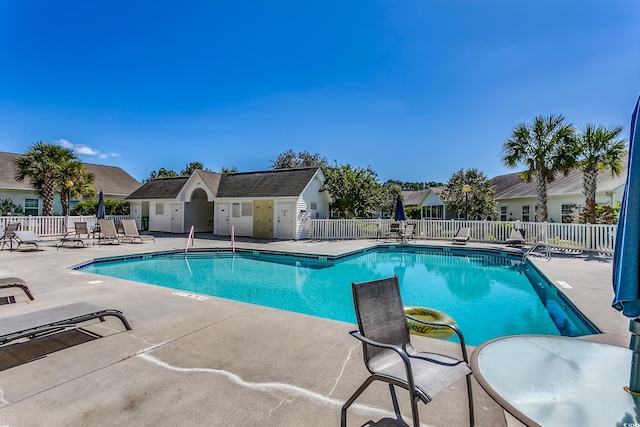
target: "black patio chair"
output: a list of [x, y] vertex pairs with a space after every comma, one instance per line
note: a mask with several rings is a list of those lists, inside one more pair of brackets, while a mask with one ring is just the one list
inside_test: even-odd
[[351, 331], [350, 334], [361, 341], [363, 346], [364, 363], [371, 374], [342, 407], [341, 418], [341, 426], [346, 427], [347, 409], [375, 379], [388, 383], [395, 412], [399, 421], [403, 422], [396, 397], [394, 385], [409, 390], [413, 423], [414, 427], [419, 426], [418, 399], [427, 405], [438, 393], [462, 378], [466, 378], [468, 398], [470, 425], [474, 426], [474, 416], [470, 368], [463, 336], [456, 326], [444, 323], [428, 322], [410, 316], [411, 321], [434, 325], [451, 327], [457, 335], [461, 346], [462, 360], [445, 355], [431, 352], [417, 352], [411, 344], [408, 325], [400, 293], [397, 275], [389, 278], [352, 284], [353, 298], [359, 330]]

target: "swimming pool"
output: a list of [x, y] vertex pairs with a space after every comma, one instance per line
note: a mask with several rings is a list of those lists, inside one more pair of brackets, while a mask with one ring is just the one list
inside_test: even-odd
[[355, 323], [350, 284], [395, 275], [399, 277], [403, 302], [407, 306], [425, 306], [444, 311], [455, 319], [469, 344], [474, 345], [502, 336], [524, 334], [539, 334], [576, 336], [598, 333], [597, 329], [553, 286], [533, 266], [505, 253], [443, 247], [383, 246], [335, 258], [257, 251], [219, 251], [145, 254], [130, 257], [99, 259], [73, 268], [77, 270], [157, 285], [198, 294], [216, 296], [331, 319]]

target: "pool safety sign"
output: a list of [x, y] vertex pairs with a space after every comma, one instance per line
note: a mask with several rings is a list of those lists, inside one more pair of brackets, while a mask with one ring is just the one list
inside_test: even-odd
[[185, 297], [202, 301], [210, 299], [208, 298], [210, 297], [205, 296], [188, 293], [180, 291], [176, 291], [171, 294], [174, 295]]

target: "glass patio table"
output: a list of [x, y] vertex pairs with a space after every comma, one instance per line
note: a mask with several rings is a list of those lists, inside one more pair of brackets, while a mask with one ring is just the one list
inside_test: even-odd
[[624, 389], [629, 384], [632, 352], [627, 348], [573, 338], [553, 336], [524, 335], [496, 339], [483, 344], [474, 350], [471, 357], [471, 364], [475, 377], [486, 392], [507, 411], [527, 426], [603, 426], [640, 427], [640, 399]]

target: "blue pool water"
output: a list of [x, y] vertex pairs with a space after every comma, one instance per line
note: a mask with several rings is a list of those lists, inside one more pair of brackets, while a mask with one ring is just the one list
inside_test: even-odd
[[578, 336], [598, 331], [574, 309], [569, 302], [532, 267], [523, 265], [517, 258], [509, 258], [504, 254], [448, 249], [390, 247], [370, 250], [338, 259], [303, 257], [281, 254], [250, 252], [208, 252], [204, 253], [148, 255], [125, 259], [98, 260], [75, 268], [88, 272], [168, 287], [193, 293], [215, 296], [352, 323], [356, 323], [350, 284], [395, 275], [399, 277], [403, 302], [407, 306], [422, 306], [444, 311], [455, 319], [469, 344], [476, 345], [497, 337], [520, 334], [540, 334]]

